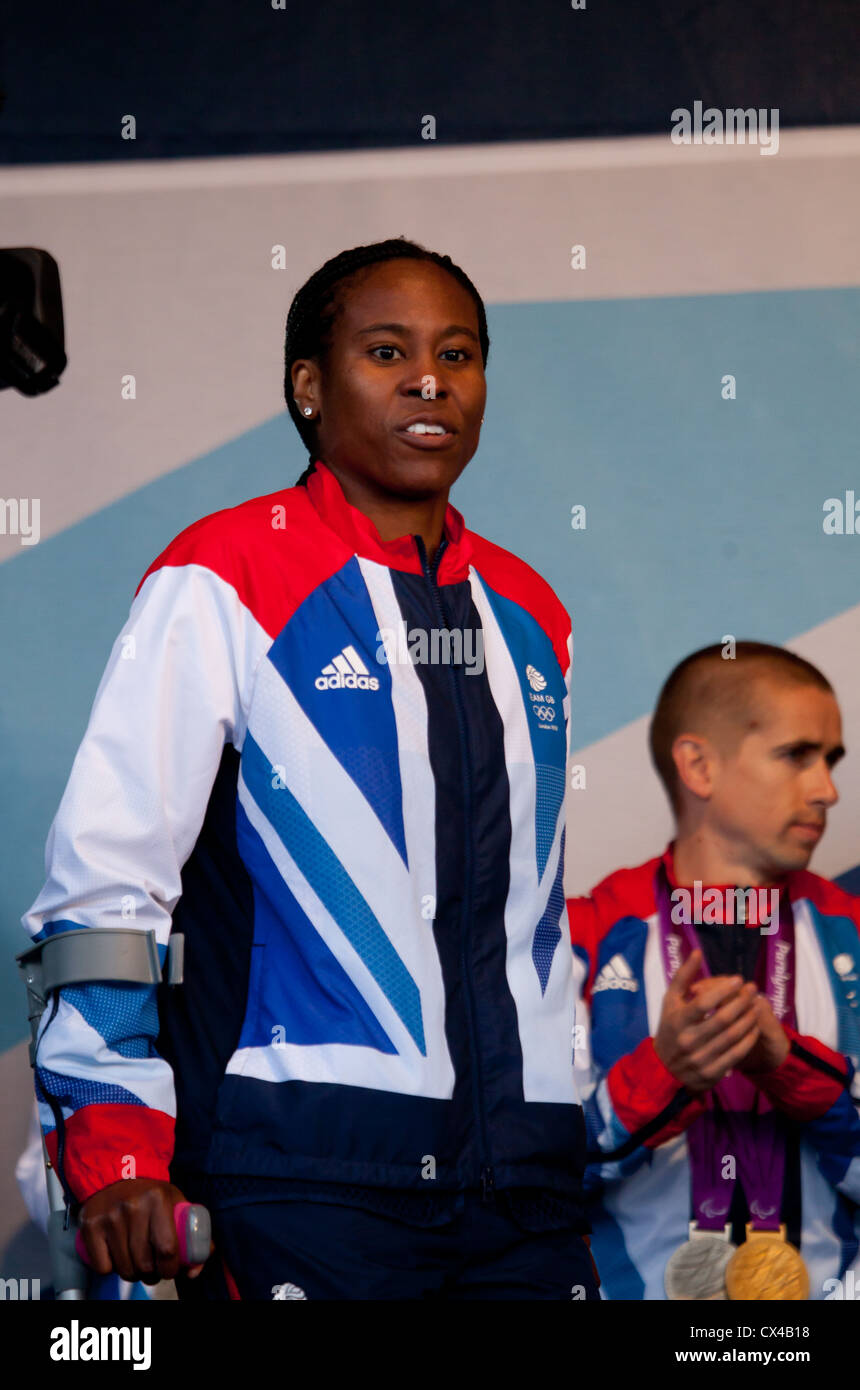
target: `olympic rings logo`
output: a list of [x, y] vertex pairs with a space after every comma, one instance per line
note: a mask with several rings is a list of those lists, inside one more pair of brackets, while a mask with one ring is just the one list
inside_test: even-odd
[[555, 719], [555, 711], [553, 707], [548, 705], [539, 705], [533, 707], [535, 713], [538, 718], [544, 721], [551, 721]]

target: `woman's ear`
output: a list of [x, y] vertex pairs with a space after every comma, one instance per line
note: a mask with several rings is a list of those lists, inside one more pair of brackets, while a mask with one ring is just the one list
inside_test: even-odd
[[302, 414], [307, 414], [309, 405], [311, 417], [316, 415], [320, 409], [322, 380], [319, 368], [312, 357], [298, 357], [290, 370], [290, 377], [293, 383], [293, 397]]

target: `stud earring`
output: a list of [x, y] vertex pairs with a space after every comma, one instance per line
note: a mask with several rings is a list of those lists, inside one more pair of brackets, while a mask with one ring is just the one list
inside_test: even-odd
[[312, 413], [312, 407], [307, 406], [309, 407], [305, 407], [303, 412], [305, 416], [310, 416]]

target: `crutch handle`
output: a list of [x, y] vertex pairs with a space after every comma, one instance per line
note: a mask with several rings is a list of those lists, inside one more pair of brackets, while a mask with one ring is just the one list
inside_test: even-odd
[[[173, 1209], [174, 1219], [179, 1245], [180, 1264], [187, 1267], [205, 1263], [210, 1254], [211, 1234], [211, 1223], [209, 1211], [205, 1206], [184, 1201], [176, 1204]], [[75, 1244], [78, 1255], [85, 1264], [91, 1265], [82, 1233], [79, 1228], [76, 1233]]]

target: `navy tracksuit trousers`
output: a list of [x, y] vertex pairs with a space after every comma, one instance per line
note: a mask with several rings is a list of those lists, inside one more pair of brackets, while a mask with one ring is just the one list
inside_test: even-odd
[[590, 1248], [581, 1234], [566, 1228], [537, 1233], [525, 1230], [493, 1202], [484, 1202], [478, 1193], [464, 1193], [460, 1212], [442, 1226], [419, 1227], [357, 1207], [302, 1200], [256, 1201], [212, 1211], [214, 1252], [198, 1278], [177, 1277], [177, 1290], [180, 1300], [405, 1300], [432, 1298], [451, 1300], [503, 1299], [600, 1300]]

